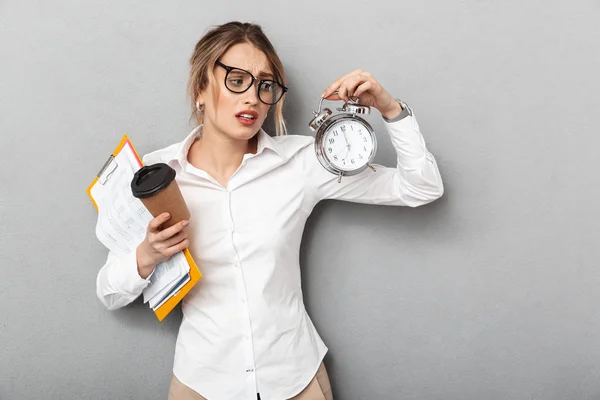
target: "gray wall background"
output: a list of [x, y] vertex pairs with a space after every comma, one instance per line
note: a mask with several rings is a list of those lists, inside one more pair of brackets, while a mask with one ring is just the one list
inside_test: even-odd
[[[447, 188], [442, 200], [418, 209], [390, 208], [335, 202], [320, 203], [309, 221], [303, 242], [302, 265], [307, 308], [330, 350], [326, 360], [337, 399], [600, 399], [600, 255], [598, 151], [600, 72], [600, 2], [593, 0], [562, 2], [552, 0], [367, 2], [356, 1], [248, 2], [49, 1], [0, 1], [0, 399], [166, 399], [180, 311], [161, 323], [139, 302], [117, 312], [107, 312], [95, 297], [95, 277], [107, 254], [94, 235], [96, 215], [84, 191], [123, 133], [130, 135], [141, 154], [180, 140], [191, 130], [185, 92], [188, 63], [194, 44], [210, 25], [237, 19], [261, 23], [285, 62], [291, 88], [286, 111], [291, 133], [308, 134], [307, 124], [324, 88], [339, 76], [359, 67], [371, 72], [391, 92], [413, 105], [430, 149], [437, 157]], [[380, 134], [379, 164], [394, 165], [394, 155], [377, 113], [369, 118]]]

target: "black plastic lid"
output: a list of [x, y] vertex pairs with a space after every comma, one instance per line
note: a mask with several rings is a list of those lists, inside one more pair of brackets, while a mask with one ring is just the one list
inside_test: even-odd
[[150, 197], [158, 193], [168, 187], [171, 182], [175, 179], [176, 173], [174, 169], [164, 163], [155, 164], [144, 166], [135, 173], [131, 183], [132, 195], [137, 198], [145, 198]]

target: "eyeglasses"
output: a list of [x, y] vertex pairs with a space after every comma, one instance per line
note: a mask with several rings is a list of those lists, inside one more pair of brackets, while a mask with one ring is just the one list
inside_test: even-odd
[[270, 105], [276, 104], [281, 99], [288, 88], [274, 80], [264, 79], [257, 79], [249, 72], [245, 70], [225, 65], [218, 60], [215, 64], [223, 68], [227, 71], [224, 82], [227, 89], [234, 93], [243, 93], [253, 86], [254, 82], [258, 80], [258, 97], [261, 102]]

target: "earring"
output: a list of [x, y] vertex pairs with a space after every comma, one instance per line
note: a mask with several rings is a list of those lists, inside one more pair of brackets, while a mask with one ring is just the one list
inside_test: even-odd
[[199, 101], [196, 102], [196, 106], [197, 112], [199, 112], [200, 113], [204, 111], [204, 105], [199, 103]]

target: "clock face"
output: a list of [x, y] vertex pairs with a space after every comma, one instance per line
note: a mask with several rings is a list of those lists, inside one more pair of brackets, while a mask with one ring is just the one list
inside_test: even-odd
[[341, 120], [329, 126], [323, 136], [323, 149], [329, 162], [340, 170], [349, 171], [357, 169], [368, 163], [374, 147], [373, 137], [367, 128], [360, 122], [353, 120]]

